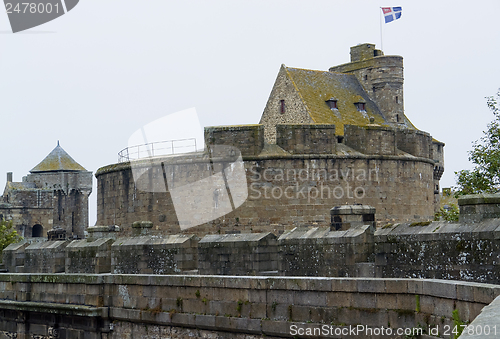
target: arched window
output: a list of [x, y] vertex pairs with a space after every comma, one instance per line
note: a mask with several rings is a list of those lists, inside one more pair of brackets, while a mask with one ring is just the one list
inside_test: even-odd
[[37, 224], [33, 226], [32, 231], [32, 237], [42, 237], [43, 235], [43, 227], [44, 226]]

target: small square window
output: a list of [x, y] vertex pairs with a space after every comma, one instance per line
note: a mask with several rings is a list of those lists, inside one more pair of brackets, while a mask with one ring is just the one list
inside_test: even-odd
[[367, 111], [366, 110], [366, 104], [362, 102], [357, 102], [359, 103], [355, 103], [355, 105], [358, 111], [363, 112]]
[[330, 109], [338, 109], [337, 102], [337, 100], [335, 99], [330, 99], [326, 101], [326, 103]]

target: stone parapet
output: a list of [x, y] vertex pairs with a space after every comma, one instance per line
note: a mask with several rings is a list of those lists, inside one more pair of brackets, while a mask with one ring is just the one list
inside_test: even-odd
[[336, 154], [336, 149], [337, 139], [335, 135], [335, 125], [321, 124], [278, 124], [276, 127], [276, 144], [291, 154]]
[[[491, 303], [500, 293], [498, 285], [422, 279], [382, 279], [350, 278], [190, 276], [186, 275], [112, 275], [4, 274], [0, 274], [0, 310], [3, 314], [0, 331], [19, 336], [47, 335], [51, 329], [57, 328], [69, 338], [77, 338], [85, 332], [85, 338], [101, 338], [104, 332], [111, 339], [128, 337], [141, 338], [167, 337], [175, 339], [214, 336], [224, 333], [239, 333], [249, 339], [251, 335], [271, 337], [295, 337], [292, 329], [316, 329], [324, 327], [341, 333], [335, 337], [341, 338], [344, 329], [362, 324], [364, 328], [352, 338], [376, 338], [381, 336], [365, 333], [366, 328], [410, 329], [423, 327], [423, 335], [428, 335], [431, 329], [442, 334], [446, 328], [455, 326], [454, 321], [469, 322], [474, 320], [485, 306]], [[25, 320], [25, 326], [15, 326], [21, 314]]]
[[243, 275], [260, 275], [269, 272], [277, 271], [278, 261], [278, 251], [276, 237], [273, 233], [265, 233], [232, 234], [220, 235], [207, 235], [198, 242], [198, 266], [199, 274], [220, 274]]
[[181, 235], [183, 234], [163, 237], [147, 236], [142, 236], [126, 238], [118, 238], [111, 247], [111, 272], [119, 274], [180, 274], [197, 269], [197, 245], [199, 238], [194, 235]]
[[397, 224], [393, 225], [388, 224], [375, 232], [374, 240], [375, 244], [374, 250], [376, 270], [376, 276], [393, 277], [407, 277], [449, 279], [494, 283], [500, 282], [500, 269], [497, 258], [500, 253], [500, 219], [489, 219], [482, 222], [469, 224], [442, 222], [421, 222]]
[[92, 241], [86, 240], [76, 240], [71, 242], [65, 249], [66, 253], [65, 270], [66, 273], [93, 273], [97, 274], [102, 273], [111, 273], [111, 246], [114, 241], [112, 238], [101, 238]]
[[396, 140], [396, 133], [394, 129], [388, 127], [376, 126], [366, 126], [344, 125], [344, 143], [348, 146], [364, 154], [375, 155], [397, 155]]
[[278, 240], [280, 257], [278, 262], [279, 268], [279, 275], [288, 276], [356, 276], [358, 271], [357, 264], [368, 262], [373, 252], [373, 231], [370, 225], [354, 227], [341, 231], [330, 231], [330, 227], [297, 228], [282, 235]]
[[227, 126], [205, 127], [205, 142], [208, 147], [219, 145], [232, 146], [237, 148], [243, 156], [250, 155], [258, 155], [262, 150], [264, 146], [264, 125], [241, 125], [239, 126]]
[[2, 258], [3, 256], [2, 262], [8, 272], [15, 273], [23, 273], [25, 261], [25, 249], [31, 244], [23, 240], [22, 242], [11, 244], [6, 247], [2, 252]]
[[500, 218], [500, 193], [494, 194], [487, 194], [467, 195], [459, 197], [458, 202], [460, 213], [460, 222], [463, 223], [479, 222], [485, 219], [496, 218]]
[[65, 248], [71, 242], [67, 240], [65, 241], [49, 241], [31, 244], [25, 248], [25, 257], [24, 270], [25, 272], [40, 273], [58, 273], [65, 272], [65, 261], [66, 255]]
[[412, 129], [396, 129], [396, 141], [398, 149], [415, 156], [420, 157], [432, 159], [433, 158], [432, 149], [432, 138], [430, 134], [426, 132], [421, 131]]

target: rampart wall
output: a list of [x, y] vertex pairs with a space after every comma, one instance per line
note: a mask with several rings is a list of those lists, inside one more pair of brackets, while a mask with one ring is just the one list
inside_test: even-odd
[[304, 337], [297, 331], [325, 331], [332, 338], [345, 338], [347, 333], [354, 333], [353, 338], [380, 338], [369, 330], [384, 328], [395, 332], [400, 329], [411, 335], [421, 328], [425, 334], [420, 338], [434, 338], [431, 333], [450, 334], [456, 320], [466, 322], [474, 320], [484, 307], [492, 302], [500, 293], [499, 286], [463, 282], [413, 279], [309, 278], [200, 276], [56, 274], [0, 274], [0, 335], [21, 338], [86, 338], [90, 339], [155, 338], [159, 337], [177, 339], [213, 337], [251, 339], [255, 338]]
[[292, 276], [411, 278], [446, 279], [498, 284], [500, 280], [500, 219], [488, 219], [476, 224], [454, 224], [446, 222], [418, 223], [407, 223], [387, 226], [375, 231], [368, 225], [352, 227], [346, 230], [333, 231], [328, 227], [297, 228], [278, 237], [269, 232], [241, 234], [207, 235], [200, 239], [194, 235], [173, 235], [167, 236], [145, 235], [134, 237], [109, 236], [97, 239], [12, 244], [3, 251], [3, 263], [10, 273], [48, 273], [181, 274], [267, 275]]

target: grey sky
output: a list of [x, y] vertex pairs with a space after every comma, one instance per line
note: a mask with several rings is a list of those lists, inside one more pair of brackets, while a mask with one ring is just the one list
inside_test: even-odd
[[[383, 51], [387, 55], [404, 56], [405, 76], [405, 113], [415, 125], [445, 143], [445, 172], [442, 179], [442, 188], [454, 184], [454, 171], [470, 167], [466, 156], [472, 141], [478, 139], [492, 117], [486, 106], [485, 96], [493, 95], [500, 86], [499, 41], [498, 15], [500, 7], [499, 0], [459, 1], [401, 1], [355, 0], [351, 1], [235, 0], [172, 1], [168, 0], [82, 0], [71, 12], [53, 21], [22, 33], [12, 34], [6, 13], [0, 15], [0, 92], [2, 97], [0, 142], [2, 154], [0, 165], [0, 187], [5, 186], [5, 172], [14, 171], [14, 180], [19, 181], [59, 143], [80, 164], [92, 171], [117, 161], [117, 152], [124, 148], [133, 132], [150, 122], [177, 111], [195, 106], [202, 126], [258, 123], [281, 63], [294, 67], [323, 70], [349, 61], [349, 48], [359, 43], [373, 42], [380, 48], [380, 6], [403, 6], [402, 19], [384, 25]], [[90, 223], [96, 223], [96, 187], [91, 196]]]

